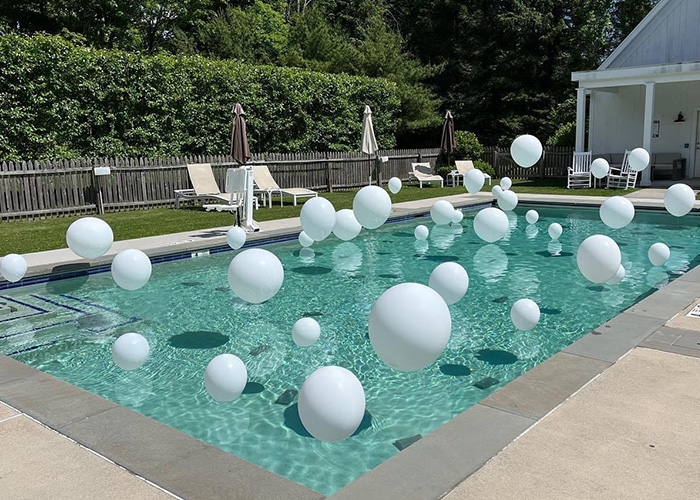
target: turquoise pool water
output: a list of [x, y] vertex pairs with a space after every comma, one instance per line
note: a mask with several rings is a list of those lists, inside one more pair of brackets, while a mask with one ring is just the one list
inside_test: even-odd
[[[272, 300], [260, 305], [248, 305], [237, 299], [227, 286], [227, 268], [234, 252], [155, 265], [151, 280], [142, 290], [130, 292], [119, 289], [107, 273], [2, 291], [0, 301], [12, 307], [0, 316], [0, 352], [132, 409], [327, 495], [399, 452], [393, 442], [417, 434], [426, 434], [636, 302], [639, 298], [695, 265], [698, 248], [696, 216], [678, 219], [664, 213], [638, 212], [633, 223], [621, 230], [610, 230], [599, 221], [597, 209], [536, 207], [541, 215], [537, 234], [525, 222], [523, 206], [509, 216], [512, 228], [506, 240], [487, 246], [472, 231], [473, 212], [466, 212], [461, 226], [436, 228], [427, 218], [390, 224], [345, 243], [333, 238], [314, 245], [314, 253], [302, 251], [296, 241], [265, 246], [280, 258], [285, 268], [284, 286]], [[367, 323], [371, 305], [388, 287], [408, 280], [427, 284], [431, 270], [443, 261], [458, 261], [470, 274], [470, 288], [464, 299], [450, 307], [454, 327], [448, 347], [435, 364], [415, 373], [402, 373], [388, 368], [375, 356], [367, 337]], [[287, 405], [274, 402], [288, 389], [298, 390], [307, 376], [318, 367], [334, 363], [355, 372], [365, 389], [367, 414], [358, 433], [341, 443], [327, 444], [309, 437], [299, 423], [295, 401]], [[581, 240], [594, 233], [608, 234], [620, 244], [627, 276], [616, 286], [596, 285], [586, 281], [576, 269], [575, 252]], [[246, 363], [250, 380], [246, 392], [234, 402], [220, 405], [207, 396], [202, 380], [204, 368], [211, 358], [226, 351], [237, 355]], [[116, 337], [131, 330], [143, 334], [151, 345], [151, 359], [138, 371], [122, 372], [111, 361], [111, 346]], [[543, 316], [535, 330], [520, 333], [511, 324], [508, 313], [513, 302], [525, 296], [538, 302]], [[314, 316], [323, 328], [319, 343], [301, 350], [291, 342], [291, 325], [302, 316]], [[653, 268], [647, 259], [647, 247], [660, 240], [671, 247], [671, 260], [662, 268]], [[550, 256], [547, 226], [554, 221], [564, 225], [560, 256]], [[413, 229], [417, 224], [427, 224], [432, 234], [424, 246], [414, 240]], [[490, 376], [499, 382], [486, 390], [472, 385]]]

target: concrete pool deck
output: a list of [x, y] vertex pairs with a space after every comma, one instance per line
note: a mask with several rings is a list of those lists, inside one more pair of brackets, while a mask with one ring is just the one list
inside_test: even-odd
[[[534, 468], [534, 455], [527, 454], [560, 428], [581, 428], [579, 411], [567, 409], [577, 404], [589, 410], [585, 417], [602, 418], [614, 429], [613, 418], [623, 419], [629, 430], [650, 423], [636, 417], [617, 395], [620, 390], [648, 396], [644, 405], [665, 405], [657, 413], [672, 422], [686, 422], [688, 431], [699, 435], [697, 424], [691, 420], [700, 410], [697, 391], [687, 394], [692, 384], [678, 382], [673, 397], [662, 399], [669, 362], [683, 367], [683, 381], [700, 379], [700, 366], [685, 359], [700, 356], [700, 327], [676, 314], [689, 309], [700, 296], [700, 268], [694, 269], [531, 370], [336, 493], [333, 498], [421, 499], [440, 498], [452, 490], [449, 499], [472, 498], [472, 490], [484, 493], [480, 498], [509, 498], [520, 491], [496, 493], [498, 487], [516, 487], [522, 475], [542, 484], [528, 485], [536, 498], [617, 498], [617, 491], [578, 481], [583, 490], [553, 490], [557, 479], [546, 482], [547, 464], [557, 464], [557, 453], [568, 450], [591, 470], [601, 457], [578, 452], [602, 437], [594, 432], [563, 434], [550, 462]], [[114, 465], [6, 407], [10, 420], [0, 416], [0, 490], [5, 498], [60, 497], [63, 487], [60, 466], [66, 465], [73, 489], [64, 498], [96, 498], [90, 484], [101, 476], [92, 471], [104, 468], [117, 478], [102, 481], [115, 498], [171, 498], [133, 474], [140, 476], [183, 498], [322, 498], [319, 494], [140, 415], [6, 357], [0, 355], [0, 399], [124, 468]], [[141, 248], [151, 256], [194, 251], [225, 244], [225, 228], [212, 229], [116, 243], [111, 255], [124, 248]], [[42, 432], [64, 440], [73, 448], [58, 460], [12, 462], [23, 442], [42, 438]], [[33, 276], [83, 264], [67, 249], [26, 256]], [[668, 442], [690, 468], [697, 464], [697, 443], [687, 440], [696, 450], [683, 449], [673, 434], [678, 428], [653, 419], [656, 445]], [[521, 202], [597, 206], [607, 198], [520, 194]], [[260, 233], [249, 236], [249, 241], [297, 233], [300, 229], [298, 218], [262, 223]], [[427, 212], [434, 199], [396, 204], [391, 217], [404, 217]], [[637, 351], [664, 350], [658, 363], [647, 362], [643, 378], [625, 363], [639, 359]], [[490, 193], [445, 197], [457, 207], [491, 202]], [[690, 480], [684, 471], [657, 477], [658, 487], [670, 479], [697, 489], [698, 468]], [[613, 470], [624, 472], [625, 448], [611, 451], [610, 457], [623, 457], [604, 470], [615, 484]], [[24, 496], [23, 482], [11, 482], [21, 472], [28, 481], [40, 474], [46, 481], [36, 481], [34, 496]], [[81, 453], [104, 463], [90, 463], [90, 473], [70, 473], [70, 465], [83, 459]], [[660, 198], [639, 196], [631, 201], [638, 207], [663, 208]], [[17, 419], [31, 421], [22, 432], [3, 432], [2, 425]], [[622, 411], [605, 413], [606, 406], [619, 399]], [[526, 457], [518, 469], [510, 457]], [[642, 473], [654, 478], [654, 469], [645, 466]], [[143, 493], [129, 495], [127, 488], [142, 488]], [[14, 464], [13, 475], [5, 472], [6, 463]], [[109, 255], [96, 265], [105, 266], [110, 260]], [[593, 397], [584, 398], [594, 386]]]

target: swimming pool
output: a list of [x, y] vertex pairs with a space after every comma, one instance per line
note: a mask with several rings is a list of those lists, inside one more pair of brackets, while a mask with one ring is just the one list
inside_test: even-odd
[[[638, 212], [634, 223], [621, 230], [607, 230], [593, 209], [541, 208], [537, 235], [525, 224], [523, 207], [510, 216], [512, 230], [507, 240], [488, 246], [475, 237], [471, 228], [473, 213], [467, 213], [460, 227], [433, 229], [427, 248], [413, 240], [413, 228], [426, 219], [388, 225], [347, 243], [331, 240], [314, 245], [315, 253], [301, 252], [296, 241], [268, 246], [285, 265], [285, 282], [277, 297], [262, 305], [247, 305], [236, 299], [227, 287], [226, 271], [232, 252], [154, 266], [153, 278], [144, 289], [130, 293], [117, 288], [107, 273], [4, 291], [1, 298], [14, 309], [0, 318], [0, 350], [21, 361], [126, 406], [327, 495], [398, 452], [395, 440], [427, 433], [610, 318], [694, 264], [697, 219], [693, 216], [677, 219], [662, 213]], [[393, 371], [377, 359], [366, 337], [367, 319], [374, 300], [391, 285], [406, 281], [427, 282], [431, 270], [442, 261], [459, 261], [471, 274], [468, 296], [451, 307], [454, 331], [445, 353], [431, 366], [414, 374]], [[342, 443], [327, 444], [311, 439], [300, 426], [295, 405], [275, 403], [286, 390], [299, 388], [308, 374], [327, 363], [343, 366], [354, 372], [365, 387], [368, 414], [358, 434]], [[620, 245], [627, 274], [623, 282], [612, 287], [588, 283], [576, 270], [574, 251], [583, 239], [593, 233], [610, 234]], [[250, 384], [245, 394], [230, 404], [217, 404], [208, 397], [202, 383], [203, 369], [212, 357], [225, 352], [235, 353], [247, 363]], [[122, 373], [111, 361], [111, 344], [117, 336], [128, 331], [138, 331], [150, 341], [152, 357], [139, 371]], [[531, 332], [519, 332], [511, 325], [508, 312], [513, 302], [522, 296], [536, 300], [543, 312], [541, 323]], [[301, 316], [315, 316], [323, 329], [320, 343], [308, 349], [299, 349], [291, 342], [291, 326]], [[649, 244], [662, 240], [671, 247], [671, 261], [663, 268], [652, 268], [645, 255]], [[550, 256], [546, 227], [555, 220], [565, 226], [560, 256]]]

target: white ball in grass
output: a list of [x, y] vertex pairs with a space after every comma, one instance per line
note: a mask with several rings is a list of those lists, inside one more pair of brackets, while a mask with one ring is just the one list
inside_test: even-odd
[[204, 384], [207, 391], [212, 398], [219, 402], [229, 402], [239, 397], [242, 393], [247, 383], [247, 370], [242, 360], [236, 356], [231, 354], [222, 354], [213, 358], [208, 364], [205, 370], [204, 377]]
[[111, 273], [112, 277], [118, 286], [126, 290], [132, 291], [142, 288], [149, 281], [152, 271], [152, 266], [149, 257], [142, 251], [135, 249], [126, 249], [118, 253], [113, 260], [111, 266]]
[[388, 185], [389, 190], [392, 194], [396, 194], [401, 190], [402, 186], [402, 181], [397, 177], [393, 177], [389, 180]]
[[135, 333], [127, 333], [119, 337], [113, 345], [112, 350], [113, 359], [116, 365], [125, 370], [135, 370], [142, 366], [148, 358], [150, 349], [147, 341], [142, 335]]
[[479, 192], [483, 187], [485, 180], [484, 174], [481, 170], [477, 169], [473, 169], [468, 171], [466, 175], [464, 181], [465, 187], [470, 194], [474, 194]]
[[100, 219], [95, 217], [84, 217], [72, 223], [69, 227], [66, 233], [66, 242], [71, 251], [82, 258], [91, 259], [95, 259], [105, 254], [111, 248], [113, 241], [113, 233], [111, 227], [107, 223]]
[[320, 336], [320, 326], [316, 320], [309, 317], [299, 319], [293, 326], [292, 331], [292, 337], [295, 344], [300, 347], [307, 347], [316, 343]]
[[514, 325], [518, 330], [527, 331], [533, 329], [538, 323], [540, 319], [540, 310], [538, 305], [531, 299], [526, 298], [516, 301], [513, 305], [510, 312], [511, 319]]
[[239, 249], [245, 244], [247, 237], [246, 233], [244, 229], [238, 226], [232, 226], [227, 232], [226, 236], [228, 245], [235, 250]]
[[666, 244], [659, 242], [652, 244], [648, 251], [648, 257], [651, 263], [655, 266], [662, 266], [669, 260], [670, 256], [670, 249]]
[[21, 280], [25, 275], [28, 267], [25, 259], [21, 255], [15, 254], [8, 254], [0, 259], [0, 275], [8, 281], [13, 283]]
[[504, 177], [500, 180], [500, 184], [501, 188], [505, 191], [510, 190], [510, 189], [512, 185], [512, 180], [508, 177]]
[[594, 160], [593, 159], [590, 169], [592, 176], [598, 179], [601, 179], [607, 176], [609, 172], [610, 168], [609, 163], [604, 158], [598, 158]]

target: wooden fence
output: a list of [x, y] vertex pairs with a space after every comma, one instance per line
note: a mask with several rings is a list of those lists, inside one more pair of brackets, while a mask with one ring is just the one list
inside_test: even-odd
[[491, 164], [494, 168], [497, 178], [508, 177], [512, 179], [554, 179], [567, 177], [567, 168], [571, 166], [572, 162], [572, 156], [574, 149], [570, 147], [551, 147], [546, 149], [542, 157], [538, 163], [532, 167], [527, 169], [520, 167], [513, 161], [508, 148], [502, 148], [490, 147], [485, 149], [481, 159]]

